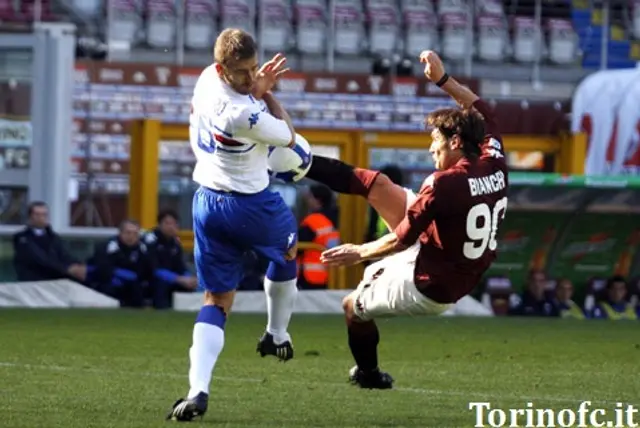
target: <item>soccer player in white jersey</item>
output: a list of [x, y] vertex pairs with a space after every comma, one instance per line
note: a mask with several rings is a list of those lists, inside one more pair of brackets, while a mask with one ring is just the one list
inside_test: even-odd
[[[270, 92], [278, 77], [284, 72], [286, 59], [279, 54], [262, 67], [258, 67], [256, 43], [250, 35], [238, 29], [226, 29], [217, 38], [214, 50], [214, 63], [203, 71], [195, 86], [190, 117], [190, 141], [197, 160], [193, 177], [200, 186], [193, 198], [194, 257], [199, 284], [205, 291], [204, 304], [196, 319], [190, 351], [189, 390], [187, 396], [175, 403], [167, 419], [189, 421], [198, 416], [203, 416], [207, 409], [209, 388], [213, 369], [224, 343], [224, 326], [242, 273], [242, 255], [250, 249], [270, 260], [264, 284], [268, 311], [268, 324], [256, 350], [263, 356], [272, 354], [285, 361], [293, 357], [291, 339], [287, 331], [297, 293], [296, 277], [297, 225], [293, 214], [278, 193], [270, 191], [267, 161], [269, 146], [287, 146], [300, 151], [295, 143], [295, 133], [290, 117]], [[301, 156], [310, 162], [310, 156], [301, 151]]]

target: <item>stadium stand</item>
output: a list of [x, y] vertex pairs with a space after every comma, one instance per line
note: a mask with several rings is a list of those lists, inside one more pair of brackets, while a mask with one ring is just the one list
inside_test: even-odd
[[[240, 27], [258, 35], [266, 52], [286, 51], [293, 68], [315, 72], [325, 69], [327, 49], [335, 54], [335, 72], [369, 72], [376, 57], [415, 56], [421, 49], [432, 48], [440, 51], [453, 67], [460, 66], [472, 51], [475, 75], [492, 74], [522, 81], [523, 75], [518, 66], [525, 67], [529, 79], [531, 63], [540, 63], [546, 67], [555, 67], [562, 71], [546, 76], [546, 80], [575, 81], [584, 76], [587, 70], [600, 67], [605, 16], [600, 0], [542, 0], [541, 9], [536, 11], [536, 0], [334, 0], [333, 37], [327, 37], [332, 24], [327, 0], [185, 0], [183, 9], [171, 0], [113, 0], [107, 8], [105, 0], [43, 0], [37, 8], [35, 0], [0, 0], [0, 22], [17, 24], [37, 20], [72, 20], [79, 26], [81, 35], [98, 38], [108, 43], [112, 59], [152, 62], [174, 61], [176, 49], [184, 50], [185, 65], [201, 65], [209, 61], [208, 51], [219, 29], [231, 26]], [[639, 1], [611, 0], [607, 38], [607, 66], [618, 68], [633, 67], [640, 56], [640, 5]], [[495, 71], [495, 63], [510, 63]]]

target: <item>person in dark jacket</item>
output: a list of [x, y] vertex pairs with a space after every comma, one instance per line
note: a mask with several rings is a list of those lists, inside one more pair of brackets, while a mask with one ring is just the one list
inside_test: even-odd
[[153, 304], [156, 309], [166, 309], [172, 307], [172, 297], [174, 291], [194, 291], [197, 287], [197, 278], [188, 271], [185, 261], [183, 248], [177, 236], [179, 230], [177, 213], [171, 210], [163, 210], [158, 216], [158, 227], [144, 234], [142, 241], [147, 247], [149, 255], [154, 266], [154, 275], [151, 285], [151, 291]]
[[118, 235], [97, 246], [90, 263], [96, 268], [93, 276], [96, 282], [95, 287], [98, 291], [115, 298], [119, 300], [122, 307], [142, 307], [144, 303], [144, 292], [153, 276], [154, 267], [146, 246], [140, 239], [140, 227], [138, 223], [132, 220], [125, 220], [120, 225]]
[[37, 201], [30, 204], [28, 208], [28, 220], [26, 228], [13, 236], [14, 259], [14, 267], [18, 281], [37, 281], [63, 279], [69, 279], [83, 283], [86, 279], [87, 267], [71, 255], [64, 245], [60, 237], [52, 229], [49, 223], [49, 211], [47, 205], [43, 202]]
[[545, 272], [538, 270], [530, 270], [528, 277], [527, 289], [522, 294], [519, 303], [509, 311], [509, 315], [522, 316], [542, 317], [551, 316], [556, 316], [553, 304], [547, 295], [546, 290], [548, 281]]

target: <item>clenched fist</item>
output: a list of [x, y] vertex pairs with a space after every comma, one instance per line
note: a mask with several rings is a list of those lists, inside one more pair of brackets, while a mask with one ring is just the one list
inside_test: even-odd
[[431, 81], [435, 83], [439, 81], [443, 77], [445, 73], [444, 66], [441, 60], [437, 54], [433, 51], [429, 50], [424, 50], [420, 55], [420, 62], [425, 64], [424, 75]]

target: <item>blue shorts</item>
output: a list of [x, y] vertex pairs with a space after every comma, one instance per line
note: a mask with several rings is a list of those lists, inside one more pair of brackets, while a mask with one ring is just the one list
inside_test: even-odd
[[269, 260], [279, 265], [286, 265], [285, 255], [297, 242], [297, 225], [294, 215], [279, 194], [267, 189], [259, 193], [248, 195], [229, 192], [216, 191], [201, 186], [195, 193], [193, 199], [194, 258], [200, 287], [211, 292], [220, 293], [236, 289], [243, 276], [243, 256], [247, 251], [252, 250]]

